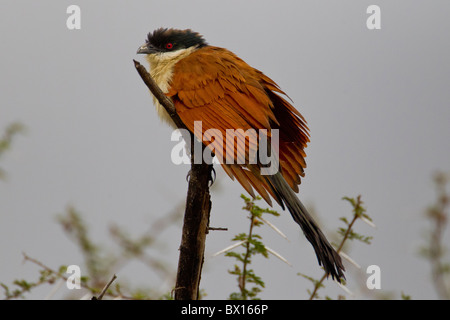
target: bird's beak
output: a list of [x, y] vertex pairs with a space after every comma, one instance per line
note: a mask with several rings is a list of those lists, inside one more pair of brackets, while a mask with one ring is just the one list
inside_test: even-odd
[[138, 54], [149, 54], [156, 53], [157, 51], [157, 50], [154, 46], [149, 43], [146, 43], [138, 48], [137, 53]]

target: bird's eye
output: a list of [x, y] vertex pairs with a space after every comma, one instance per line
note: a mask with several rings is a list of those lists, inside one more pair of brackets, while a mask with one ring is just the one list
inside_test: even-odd
[[165, 48], [169, 50], [173, 48], [173, 43], [167, 43], [165, 46]]

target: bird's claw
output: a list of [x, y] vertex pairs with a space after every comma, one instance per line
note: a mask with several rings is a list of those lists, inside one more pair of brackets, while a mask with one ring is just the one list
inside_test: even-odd
[[216, 177], [216, 172], [213, 166], [211, 169], [211, 174], [209, 178], [210, 183], [211, 182], [209, 186], [210, 187], [214, 184]]
[[[210, 182], [209, 187], [211, 187], [215, 181], [216, 177], [216, 172], [213, 166], [211, 169], [211, 174], [208, 179], [208, 182]], [[190, 177], [192, 172], [192, 169], [190, 169], [187, 174], [186, 177], [186, 181], [188, 182], [190, 181]]]

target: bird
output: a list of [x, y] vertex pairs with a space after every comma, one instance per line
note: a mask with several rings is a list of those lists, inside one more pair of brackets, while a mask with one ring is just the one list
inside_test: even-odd
[[[298, 224], [315, 251], [319, 266], [323, 267], [326, 275], [339, 282], [345, 278], [343, 265], [340, 255], [329, 242], [317, 223], [297, 196], [301, 179], [305, 174], [305, 149], [310, 140], [309, 128], [305, 119], [291, 103], [292, 101], [273, 80], [257, 69], [252, 67], [228, 49], [209, 45], [201, 34], [190, 29], [159, 28], [147, 34], [146, 42], [138, 48], [137, 54], [145, 54], [150, 68], [150, 74], [163, 93], [172, 100], [177, 114], [187, 129], [217, 156], [222, 159], [220, 164], [232, 180], [236, 179], [251, 196], [255, 197], [255, 190], [271, 207], [273, 198], [283, 210], [288, 209], [294, 221]], [[266, 152], [275, 154], [277, 169], [269, 174], [262, 174], [265, 166], [257, 157], [250, 157], [254, 152], [266, 147]], [[163, 106], [153, 97], [157, 112], [161, 119], [173, 127], [177, 127]], [[243, 135], [247, 132], [256, 132], [258, 138], [265, 138], [270, 142], [269, 146], [263, 146], [259, 139], [252, 139]], [[227, 130], [237, 132], [237, 139], [246, 143], [231, 143]], [[222, 139], [209, 138], [204, 135], [213, 130], [222, 135]], [[276, 155], [271, 143], [276, 135], [278, 139]], [[195, 123], [201, 121], [201, 130], [195, 130]], [[223, 161], [224, 157], [230, 157], [232, 161]]]

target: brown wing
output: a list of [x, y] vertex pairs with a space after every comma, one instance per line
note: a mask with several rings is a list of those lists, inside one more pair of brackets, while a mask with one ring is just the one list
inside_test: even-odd
[[[176, 64], [171, 85], [167, 95], [172, 98], [179, 116], [188, 129], [194, 133], [194, 121], [201, 121], [202, 129], [200, 134], [211, 141], [203, 142], [221, 159], [232, 158], [234, 163], [243, 158], [247, 159], [258, 150], [258, 139], [249, 139], [245, 134], [260, 129], [267, 129], [269, 138], [273, 129], [279, 129], [279, 150], [281, 171], [286, 180], [294, 191], [298, 191], [298, 184], [306, 166], [303, 149], [308, 141], [306, 124], [300, 113], [275, 92], [283, 93], [273, 81], [257, 70], [249, 66], [242, 60], [226, 49], [214, 47], [205, 47], [194, 52]], [[249, 193], [254, 196], [253, 188], [271, 205], [270, 195], [275, 198], [269, 183], [258, 174], [254, 169], [244, 165], [227, 164], [223, 161], [222, 166], [231, 178], [236, 178]], [[227, 129], [243, 129], [235, 131], [236, 139], [246, 143], [234, 143], [234, 149], [227, 148]], [[223, 139], [216, 139], [220, 134]], [[198, 132], [197, 138], [202, 139]]]

